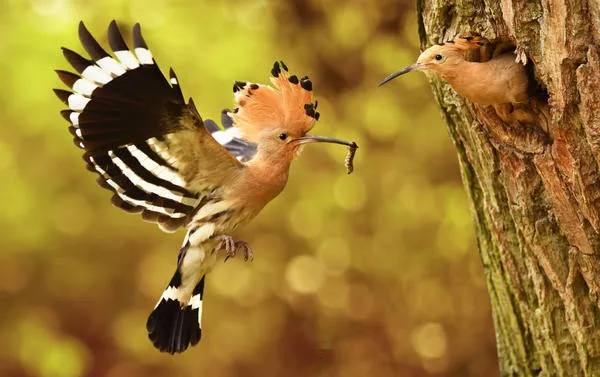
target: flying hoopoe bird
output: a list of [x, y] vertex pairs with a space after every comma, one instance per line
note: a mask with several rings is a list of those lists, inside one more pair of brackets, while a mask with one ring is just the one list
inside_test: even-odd
[[128, 212], [141, 214], [144, 220], [155, 222], [162, 230], [171, 232], [183, 226], [187, 232], [179, 253], [176, 272], [147, 320], [148, 335], [155, 347], [171, 354], [181, 352], [200, 341], [202, 306], [205, 276], [217, 259], [217, 251], [224, 250], [229, 257], [241, 253], [246, 258], [253, 255], [248, 243], [233, 240], [229, 233], [254, 217], [284, 189], [292, 160], [297, 157], [304, 144], [316, 142], [338, 143], [356, 149], [356, 144], [331, 138], [307, 135], [318, 119], [317, 102], [312, 103], [312, 84], [308, 77], [286, 76], [287, 68], [281, 61], [274, 64], [271, 80], [275, 87], [247, 82], [235, 82], [233, 89], [237, 106], [233, 111], [223, 110], [221, 119], [224, 130], [211, 120], [201, 118], [192, 100], [186, 104], [176, 76], [171, 68], [168, 81], [160, 71], [142, 36], [139, 23], [133, 27], [133, 50], [128, 48], [114, 20], [108, 27], [108, 40], [115, 57], [110, 56], [91, 35], [83, 23], [79, 23], [79, 38], [91, 61], [64, 47], [62, 53], [78, 74], [60, 70], [56, 71], [59, 77], [72, 91], [54, 89], [57, 95], [69, 108], [61, 113], [71, 124], [69, 129], [77, 146], [83, 150], [88, 170], [98, 174], [98, 184], [113, 192], [112, 203]]
[[390, 75], [380, 82], [380, 86], [399, 76], [412, 71], [422, 71], [429, 72], [448, 83], [460, 94], [474, 103], [482, 105], [493, 105], [509, 103], [515, 104], [528, 102], [530, 97], [530, 82], [526, 67], [516, 60], [516, 55], [507, 49], [507, 44], [492, 45], [486, 38], [471, 37], [462, 37], [442, 44], [429, 47], [418, 57], [417, 62], [402, 69]]

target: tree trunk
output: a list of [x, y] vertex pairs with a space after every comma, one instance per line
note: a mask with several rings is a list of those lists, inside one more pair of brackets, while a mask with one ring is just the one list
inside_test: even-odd
[[512, 127], [501, 122], [492, 109], [470, 104], [444, 83], [436, 79], [431, 82], [458, 153], [464, 185], [470, 197], [478, 242], [492, 304], [502, 376], [600, 376], [600, 168], [600, 3], [596, 0], [504, 0], [499, 2], [482, 0], [418, 0], [419, 28], [422, 48], [466, 34], [478, 34], [491, 40], [498, 38], [509, 39], [527, 54], [529, 64], [533, 64], [536, 82], [548, 91], [549, 101], [535, 104], [545, 116], [535, 125]]

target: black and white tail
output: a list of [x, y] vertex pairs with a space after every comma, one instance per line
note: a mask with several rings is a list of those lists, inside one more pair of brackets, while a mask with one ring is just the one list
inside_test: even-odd
[[201, 338], [201, 327], [202, 305], [205, 278], [203, 276], [200, 281], [195, 287], [191, 297], [187, 303], [180, 302], [181, 274], [178, 268], [171, 280], [167, 288], [163, 293], [156, 306], [150, 315], [147, 322], [147, 329], [149, 337], [155, 347], [162, 352], [167, 352], [171, 354], [184, 352], [189, 346], [197, 344]]
[[[176, 271], [167, 287], [159, 299], [154, 309], [147, 320], [147, 327], [148, 335], [154, 346], [162, 352], [167, 352], [171, 354], [183, 352], [190, 346], [197, 344], [201, 337], [201, 321], [202, 315], [205, 274], [214, 262], [214, 257], [208, 257], [202, 244], [208, 236], [204, 235], [202, 231], [197, 232], [203, 226], [190, 228], [183, 242], [178, 258]], [[199, 238], [198, 234], [203, 234]]]

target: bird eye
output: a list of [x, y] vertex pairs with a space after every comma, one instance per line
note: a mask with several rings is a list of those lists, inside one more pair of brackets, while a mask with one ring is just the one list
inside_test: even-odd
[[287, 134], [285, 133], [283, 133], [279, 135], [279, 139], [284, 140], [286, 140], [287, 136]]
[[442, 60], [443, 56], [442, 58], [442, 55], [439, 55], [439, 54], [435, 56], [435, 60], [439, 61]]

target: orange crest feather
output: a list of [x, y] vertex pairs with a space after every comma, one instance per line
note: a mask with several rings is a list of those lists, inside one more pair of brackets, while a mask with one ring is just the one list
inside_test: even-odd
[[497, 56], [514, 51], [515, 45], [508, 40], [498, 40], [491, 42], [487, 39], [477, 35], [473, 36], [464, 36], [455, 38], [454, 40], [439, 44], [447, 48], [460, 52], [463, 56], [465, 60], [472, 62], [486, 62]]
[[294, 75], [288, 77], [281, 69], [288, 70], [284, 63], [275, 62], [272, 72], [273, 76], [271, 80], [275, 88], [268, 85], [257, 84], [248, 82], [235, 82], [234, 87], [235, 100], [239, 107], [228, 115], [233, 119], [234, 124], [240, 131], [244, 139], [251, 141], [264, 130], [279, 127], [285, 128], [289, 132], [303, 135], [312, 129], [320, 115], [315, 110], [317, 105], [312, 103], [312, 83], [306, 76], [300, 80]]

